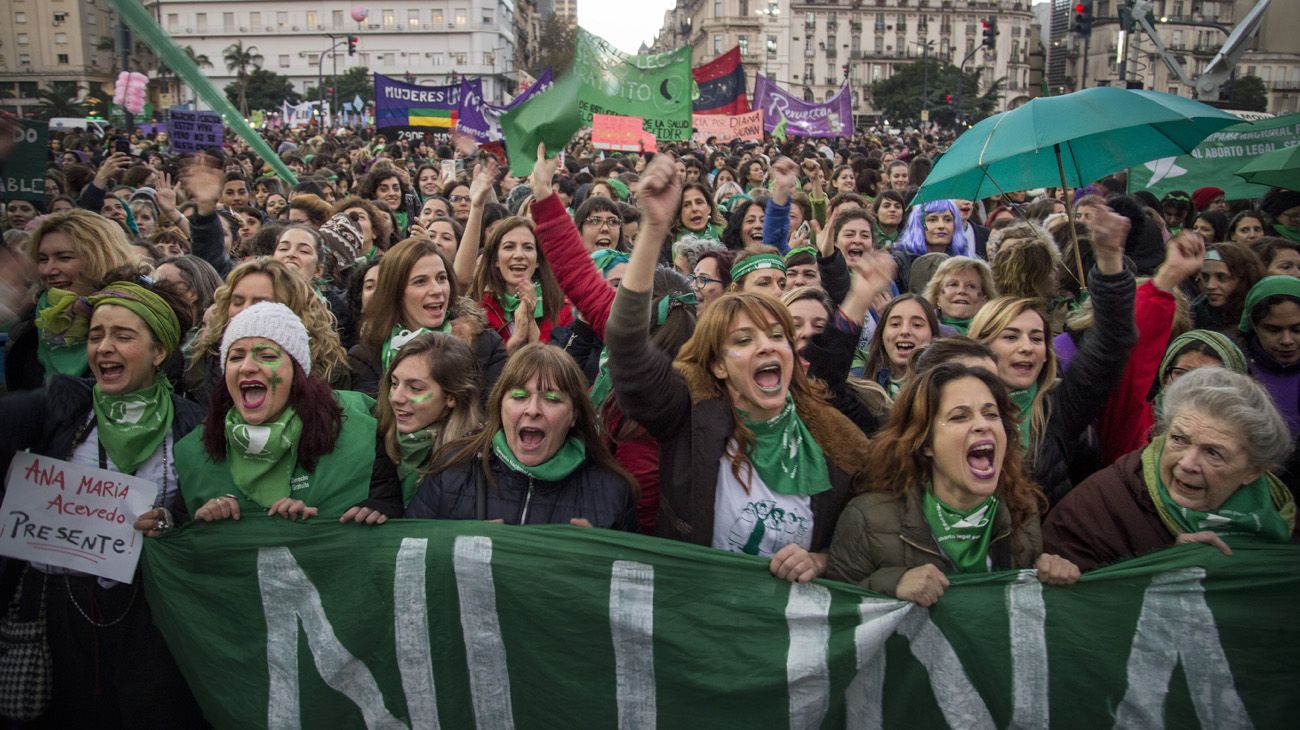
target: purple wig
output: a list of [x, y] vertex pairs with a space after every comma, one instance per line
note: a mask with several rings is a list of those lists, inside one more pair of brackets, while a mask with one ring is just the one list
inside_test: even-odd
[[921, 204], [913, 207], [900, 237], [892, 248], [919, 256], [928, 253], [925, 237], [925, 229], [924, 220], [926, 215], [946, 211], [951, 213], [954, 223], [954, 232], [952, 240], [945, 253], [951, 256], [974, 256], [965, 233], [965, 224], [953, 200], [937, 200]]

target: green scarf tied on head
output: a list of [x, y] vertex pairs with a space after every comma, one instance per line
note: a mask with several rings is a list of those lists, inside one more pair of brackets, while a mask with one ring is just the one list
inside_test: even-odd
[[753, 420], [743, 411], [738, 411], [744, 423], [754, 435], [755, 441], [751, 453], [747, 454], [757, 474], [772, 492], [790, 496], [812, 496], [831, 488], [826, 460], [823, 451], [796, 410], [792, 396], [787, 393], [785, 406], [777, 416], [767, 420]]
[[960, 334], [965, 335], [968, 333], [970, 325], [974, 317], [961, 318], [951, 317], [940, 312], [938, 318], [940, 323], [954, 328]]
[[1034, 382], [1029, 388], [1010, 392], [1010, 398], [1019, 410], [1019, 430], [1021, 450], [1028, 454], [1031, 448], [1032, 432], [1032, 407], [1038, 392], [1038, 383]]
[[92, 310], [106, 304], [121, 306], [129, 310], [141, 318], [154, 334], [169, 357], [179, 347], [182, 334], [179, 321], [174, 311], [162, 298], [148, 289], [133, 282], [115, 281], [86, 298]]
[[1265, 277], [1255, 284], [1250, 290], [1246, 297], [1239, 326], [1239, 330], [1244, 333], [1251, 333], [1254, 329], [1254, 323], [1251, 318], [1252, 312], [1261, 301], [1274, 296], [1284, 296], [1293, 298], [1300, 302], [1300, 278], [1284, 275], [1274, 275]]
[[626, 264], [630, 262], [630, 258], [628, 254], [614, 249], [604, 248], [600, 248], [592, 252], [591, 256], [594, 264], [603, 276], [608, 277], [609, 273], [619, 264]]
[[1162, 410], [1164, 393], [1163, 387], [1170, 375], [1170, 371], [1181, 353], [1191, 344], [1198, 343], [1206, 345], [1214, 352], [1224, 368], [1242, 374], [1248, 373], [1244, 356], [1239, 347], [1224, 335], [1217, 331], [1196, 329], [1189, 331], [1173, 339], [1168, 346], [1158, 369], [1158, 378], [1161, 388], [1154, 398], [1154, 411], [1157, 419]]
[[174, 414], [171, 382], [159, 371], [150, 386], [127, 394], [111, 395], [103, 393], [99, 385], [95, 385], [92, 391], [92, 404], [96, 418], [98, 438], [108, 456], [121, 472], [133, 475], [142, 463], [148, 460], [163, 442], [172, 425]]
[[934, 496], [932, 489], [924, 490], [922, 508], [926, 519], [940, 547], [956, 565], [959, 573], [979, 573], [988, 571], [987, 555], [994, 528], [994, 520], [999, 504], [997, 496], [990, 496], [972, 509], [960, 510], [949, 506]]
[[387, 371], [396, 353], [406, 344], [419, 335], [431, 332], [449, 332], [451, 327], [449, 318], [444, 317], [444, 323], [440, 326], [432, 329], [420, 327], [414, 330], [407, 330], [399, 324], [394, 326], [389, 336], [384, 342], [381, 348], [381, 361], [383, 369]]
[[762, 269], [775, 269], [785, 274], [786, 268], [785, 261], [779, 254], [771, 253], [762, 253], [747, 257], [733, 265], [730, 271], [732, 282], [738, 282], [752, 272]]
[[432, 453], [433, 444], [437, 434], [433, 428], [423, 428], [410, 433], [397, 433], [396, 443], [400, 457], [397, 469], [402, 485], [403, 503], [408, 504], [418, 486], [419, 471], [427, 464]]
[[47, 375], [62, 374], [80, 377], [86, 374], [88, 366], [85, 342], [89, 323], [89, 317], [78, 316], [74, 309], [82, 300], [74, 292], [53, 288], [42, 292], [37, 300], [35, 323], [38, 331], [37, 358]]
[[[506, 292], [495, 295], [498, 302], [502, 307], [505, 313], [506, 319], [511, 319], [518, 308], [521, 300], [519, 296]], [[544, 305], [542, 288], [540, 282], [534, 282], [535, 301], [534, 316], [533, 318], [539, 320], [544, 317]]]
[[547, 482], [557, 482], [566, 478], [581, 466], [586, 461], [586, 446], [582, 440], [573, 436], [568, 437], [559, 450], [546, 461], [536, 466], [526, 466], [517, 459], [509, 447], [503, 430], [498, 430], [491, 441], [494, 454], [511, 470]]
[[1280, 237], [1293, 241], [1300, 242], [1300, 227], [1296, 227], [1285, 225], [1275, 222], [1273, 227], [1275, 231]]
[[1223, 537], [1236, 536], [1249, 536], [1272, 543], [1288, 543], [1295, 524], [1296, 508], [1294, 499], [1285, 485], [1273, 475], [1266, 472], [1251, 483], [1241, 486], [1218, 508], [1208, 512], [1198, 511], [1179, 505], [1173, 500], [1161, 478], [1159, 464], [1168, 437], [1160, 435], [1143, 450], [1141, 457], [1143, 479], [1162, 522], [1173, 536], [1209, 530]]
[[248, 425], [235, 407], [228, 411], [225, 421], [228, 463], [233, 482], [242, 493], [257, 504], [268, 508], [277, 501], [291, 494], [291, 478], [297, 463], [297, 450], [303, 424], [292, 407], [287, 407], [276, 420], [258, 425]]

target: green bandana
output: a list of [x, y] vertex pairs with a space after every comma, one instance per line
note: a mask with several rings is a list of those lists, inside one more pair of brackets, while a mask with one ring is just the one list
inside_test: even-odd
[[570, 436], [556, 453], [546, 461], [536, 466], [527, 466], [519, 462], [509, 447], [503, 430], [498, 430], [491, 441], [494, 454], [511, 470], [548, 482], [557, 482], [566, 478], [583, 464], [586, 459], [586, 445], [580, 438]]
[[1300, 300], [1300, 278], [1284, 275], [1274, 275], [1265, 277], [1259, 281], [1250, 289], [1245, 301], [1239, 326], [1239, 330], [1245, 334], [1254, 331], [1254, 323], [1251, 319], [1252, 310], [1264, 299], [1274, 296], [1287, 296]]
[[991, 496], [970, 510], [961, 510], [950, 507], [934, 496], [931, 489], [925, 489], [923, 497], [923, 509], [925, 518], [941, 548], [956, 565], [959, 573], [977, 573], [988, 572], [987, 556], [994, 528], [994, 519], [999, 503], [997, 496]]
[[1153, 440], [1143, 451], [1141, 458], [1144, 481], [1163, 524], [1174, 536], [1207, 530], [1212, 531], [1224, 537], [1244, 535], [1275, 543], [1288, 543], [1295, 523], [1296, 505], [1288, 489], [1273, 475], [1266, 472], [1254, 481], [1239, 488], [1218, 508], [1211, 512], [1202, 512], [1178, 505], [1171, 497], [1161, 478], [1159, 464], [1166, 442], [1166, 435]]
[[597, 375], [589, 392], [589, 396], [595, 408], [599, 411], [612, 390], [612, 381], [608, 367], [609, 353], [608, 348], [603, 348], [599, 356]]
[[172, 425], [174, 412], [171, 382], [161, 373], [157, 373], [151, 386], [123, 395], [109, 395], [102, 393], [99, 385], [95, 385], [92, 392], [92, 403], [97, 422], [98, 438], [108, 456], [122, 473], [132, 474], [152, 455], [163, 442]]
[[77, 324], [73, 309], [79, 299], [75, 293], [59, 289], [47, 289], [40, 294], [37, 302], [35, 323], [38, 329], [37, 357], [47, 376], [55, 374], [62, 374], [80, 377], [86, 374], [88, 367], [85, 341], [88, 325], [88, 317], [83, 327]]
[[755, 440], [752, 451], [748, 456], [759, 476], [772, 492], [792, 496], [811, 496], [830, 489], [828, 469], [823, 451], [797, 413], [792, 396], [787, 394], [785, 407], [776, 417], [763, 421], [751, 420], [744, 411], [738, 411], [744, 423], [753, 433]]
[[394, 326], [389, 337], [384, 342], [381, 349], [381, 360], [383, 369], [386, 373], [395, 355], [402, 347], [420, 334], [432, 332], [450, 332], [450, 319], [445, 317], [442, 325], [434, 329], [430, 329], [422, 327], [412, 331], [404, 328], [399, 324]]
[[939, 314], [939, 320], [941, 324], [947, 325], [955, 329], [959, 334], [966, 335], [974, 317], [962, 318], [949, 317], [941, 312]]
[[259, 425], [248, 425], [234, 407], [228, 412], [225, 421], [228, 463], [233, 482], [245, 496], [267, 509], [278, 500], [291, 494], [291, 478], [297, 462], [297, 448], [303, 425], [292, 407], [287, 407], [277, 420]]
[[792, 248], [784, 254], [784, 262], [789, 266], [789, 261], [796, 256], [802, 254], [810, 254], [814, 259], [815, 264], [820, 255], [819, 250], [812, 246], [800, 246]]
[[1031, 447], [1032, 425], [1032, 406], [1038, 391], [1038, 385], [1035, 381], [1028, 389], [1010, 392], [1010, 398], [1019, 410], [1019, 421], [1020, 443], [1023, 452], [1028, 453]]
[[[497, 300], [504, 310], [506, 318], [511, 320], [520, 303], [520, 297], [507, 292], [495, 295]], [[534, 281], [535, 301], [534, 319], [541, 320], [544, 316], [544, 304], [541, 284]]]
[[746, 275], [760, 269], [776, 269], [784, 273], [786, 269], [785, 262], [780, 255], [772, 253], [761, 253], [746, 258], [734, 264], [730, 271], [732, 282], [738, 282]]
[[397, 434], [396, 443], [401, 459], [397, 466], [397, 470], [402, 483], [403, 503], [408, 504], [418, 486], [419, 472], [427, 463], [432, 453], [432, 449], [436, 434], [432, 428], [423, 428], [414, 432]]
[[1300, 227], [1296, 227], [1285, 225], [1275, 222], [1273, 227], [1275, 231], [1280, 237], [1293, 241], [1300, 241]]
[[180, 324], [174, 311], [160, 296], [136, 283], [124, 281], [115, 281], [86, 298], [92, 310], [104, 304], [111, 304], [124, 307], [141, 318], [155, 335], [168, 355], [172, 354], [180, 344], [181, 338]]

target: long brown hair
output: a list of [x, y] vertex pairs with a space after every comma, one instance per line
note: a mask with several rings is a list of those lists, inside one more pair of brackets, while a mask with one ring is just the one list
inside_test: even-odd
[[444, 424], [435, 437], [433, 448], [434, 453], [444, 444], [467, 435], [479, 428], [483, 422], [483, 414], [480, 402], [483, 380], [477, 359], [469, 346], [453, 335], [435, 332], [420, 334], [399, 349], [392, 360], [385, 377], [380, 380], [376, 413], [378, 421], [378, 431], [382, 438], [387, 455], [396, 464], [401, 458], [397, 443], [396, 419], [389, 399], [393, 374], [400, 362], [412, 357], [422, 357], [427, 364], [430, 379], [436, 382], [446, 395], [455, 399], [455, 404], [444, 417]]
[[1020, 298], [1003, 296], [986, 303], [976, 314], [968, 330], [968, 336], [984, 344], [988, 345], [1019, 316], [1026, 311], [1032, 311], [1039, 315], [1043, 325], [1046, 354], [1043, 366], [1037, 379], [1038, 391], [1031, 405], [1031, 435], [1029, 455], [1031, 461], [1041, 440], [1050, 416], [1047, 395], [1057, 382], [1058, 360], [1054, 351], [1051, 327], [1042, 300], [1035, 298]]
[[[470, 294], [478, 301], [486, 293], [497, 295], [508, 292], [508, 288], [497, 264], [498, 253], [505, 235], [518, 228], [526, 228], [536, 238], [536, 231], [533, 222], [520, 216], [512, 216], [501, 221], [493, 231], [484, 250], [478, 260]], [[536, 245], [537, 265], [533, 280], [541, 284], [544, 318], [554, 322], [564, 305], [564, 294], [546, 259], [541, 245], [538, 241]]]
[[522, 348], [510, 357], [489, 396], [485, 413], [485, 426], [479, 433], [448, 443], [434, 455], [432, 462], [440, 469], [478, 459], [488, 485], [496, 487], [490, 466], [493, 436], [502, 428], [501, 407], [506, 395], [510, 390], [523, 387], [533, 376], [537, 376], [541, 387], [563, 393], [573, 405], [575, 421], [570, 433], [584, 441], [588, 460], [619, 477], [633, 494], [638, 493], [637, 483], [612, 456], [604, 444], [599, 431], [597, 417], [587, 392], [588, 388], [585, 377], [571, 356], [560, 348], [540, 343], [532, 343]]
[[931, 478], [933, 459], [924, 452], [932, 443], [943, 391], [948, 384], [963, 378], [976, 378], [987, 386], [995, 399], [1005, 434], [1006, 448], [995, 493], [1006, 505], [1010, 512], [1013, 529], [1019, 528], [1046, 508], [1047, 500], [1042, 491], [1029, 477], [1018, 445], [1018, 410], [998, 377], [982, 368], [970, 368], [954, 361], [940, 364], [912, 377], [901, 393], [886, 425], [873, 439], [868, 452], [872, 476], [869, 489], [889, 493], [911, 505]]
[[401, 322], [403, 298], [411, 270], [421, 260], [429, 256], [436, 256], [441, 260], [448, 275], [449, 290], [445, 316], [449, 322], [453, 317], [453, 308], [459, 296], [458, 288], [451, 263], [431, 239], [419, 237], [405, 239], [390, 249], [380, 261], [376, 286], [363, 312], [359, 332], [361, 343], [377, 356], [393, 328]]
[[[767, 295], [749, 292], [735, 292], [722, 295], [701, 312], [693, 335], [681, 348], [674, 365], [690, 387], [693, 394], [730, 399], [723, 382], [714, 375], [711, 368], [714, 364], [723, 360], [726, 342], [733, 324], [739, 316], [746, 315], [756, 324], [773, 322], [779, 325], [787, 342], [791, 343], [792, 353], [795, 340], [793, 320], [785, 306]], [[789, 390], [797, 411], [805, 418], [813, 409], [828, 404], [824, 388], [807, 377], [797, 360], [793, 360]], [[747, 485], [748, 481], [742, 474], [742, 467], [749, 462], [755, 443], [753, 433], [740, 418], [734, 418], [733, 435], [738, 447], [731, 456], [733, 474], [740, 483]]]
[[[891, 300], [881, 312], [878, 325], [869, 343], [863, 372], [866, 379], [874, 381], [879, 370], [888, 368], [892, 374], [893, 367], [886, 355], [883, 338], [889, 318], [896, 307], [904, 302], [911, 301], [915, 302], [921, 307], [931, 332], [931, 342], [941, 335], [933, 304], [922, 297], [914, 294], [903, 294]], [[912, 369], [909, 362], [909, 374]]]

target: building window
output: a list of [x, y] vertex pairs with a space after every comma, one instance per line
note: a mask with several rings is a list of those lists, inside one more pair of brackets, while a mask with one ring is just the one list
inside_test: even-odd
[[748, 0], [739, 0], [739, 16], [746, 17], [750, 15], [749, 8], [749, 4]]
[[314, 10], [311, 10], [306, 12], [306, 24], [309, 29], [314, 28], [319, 25], [319, 19], [318, 12]]
[[432, 23], [435, 27], [443, 25], [444, 21], [444, 15], [442, 9], [434, 9], [432, 12]]
[[197, 13], [195, 17], [195, 26], [198, 32], [203, 33], [207, 31], [207, 13]]
[[53, 22], [55, 25], [59, 25], [67, 20], [67, 13], [60, 11], [53, 13]]
[[19, 82], [18, 85], [19, 90], [18, 95], [21, 98], [35, 98], [38, 94], [38, 82]]
[[382, 11], [382, 24], [384, 28], [391, 28], [395, 27], [395, 12], [391, 9], [386, 9]]
[[458, 52], [452, 54], [455, 64], [460, 65], [466, 64], [466, 53], [462, 52]]
[[261, 30], [261, 12], [251, 12], [249, 17], [250, 27], [251, 31], [257, 31]]
[[396, 65], [395, 59], [396, 53], [386, 53], [382, 55], [382, 65], [391, 67]]
[[59, 32], [54, 34], [54, 43], [62, 45], [67, 43], [67, 34], [63, 32]]
[[713, 40], [713, 53], [716, 55], [721, 53], [722, 41], [722, 35], [714, 35]]
[[749, 54], [749, 40], [747, 35], [740, 35], [738, 38], [738, 45], [742, 56]]
[[284, 11], [276, 11], [276, 24], [278, 28], [282, 30], [288, 27], [288, 13]]
[[439, 52], [434, 52], [431, 57], [431, 65], [436, 67], [444, 65], [444, 54]]
[[169, 30], [175, 30], [179, 23], [179, 15], [176, 13], [168, 13], [167, 16], [167, 25]]
[[482, 25], [490, 27], [493, 23], [493, 15], [491, 10], [484, 9], [482, 16]]
[[222, 14], [223, 30], [227, 32], [233, 32], [235, 29], [235, 17], [233, 12], [227, 12]]
[[777, 51], [777, 36], [773, 34], [767, 35], [766, 48], [768, 55], [775, 55]]
[[280, 54], [278, 57], [278, 63], [280, 68], [290, 68], [290, 54]]
[[454, 22], [456, 26], [465, 26], [467, 23], [467, 11], [463, 8], [457, 8], [454, 12]]
[[307, 66], [315, 66], [319, 64], [320, 58], [320, 54], [312, 53], [308, 53], [306, 59], [307, 57]]
[[31, 58], [30, 54], [26, 53], [19, 53], [19, 61], [20, 65], [31, 65]]
[[29, 34], [27, 33], [17, 33], [17, 43], [20, 45], [27, 45], [30, 43]]
[[485, 52], [483, 55], [483, 65], [491, 67], [495, 67], [495, 57], [493, 53], [489, 52]]
[[714, 0], [713, 7], [713, 17], [723, 17], [723, 0]]
[[407, 23], [410, 28], [418, 28], [420, 25], [420, 11], [417, 9], [410, 9], [408, 13]]
[[57, 63], [61, 65], [65, 65], [69, 64], [69, 54], [61, 53], [56, 55]]
[[332, 26], [337, 29], [343, 25], [343, 11], [339, 10], [332, 11], [331, 18]]
[[27, 20], [25, 12], [15, 12], [14, 16], [15, 22], [20, 23], [25, 23]]
[[97, 19], [95, 14], [87, 11], [86, 16], [86, 21], [88, 25], [93, 25], [97, 24]]

